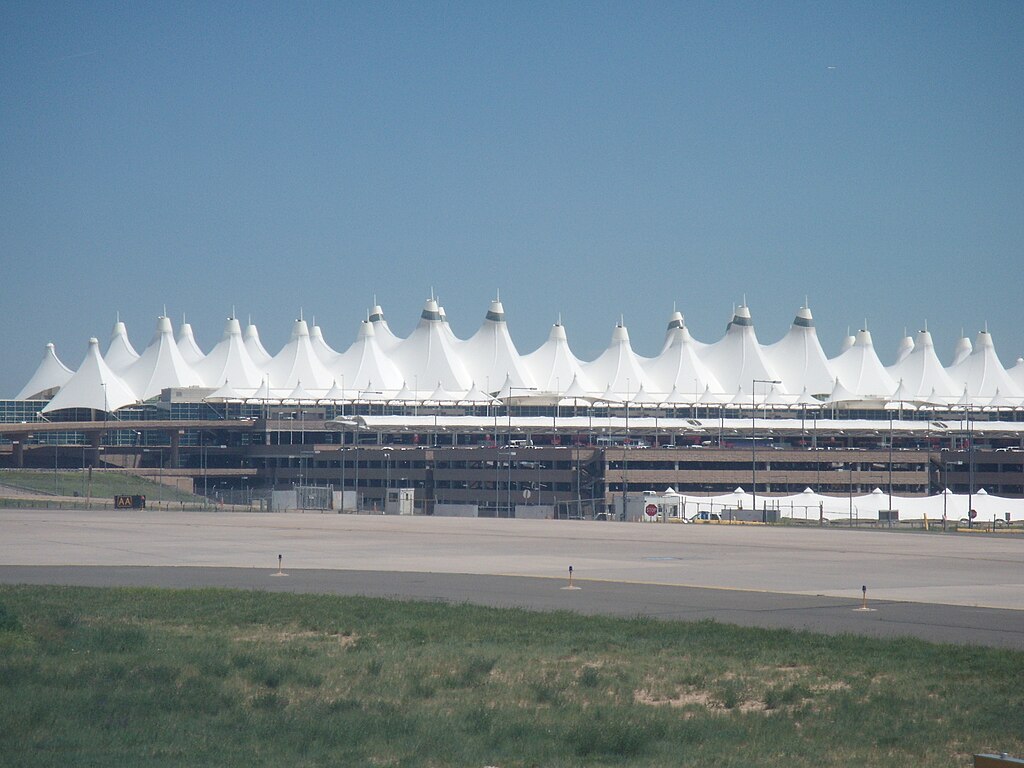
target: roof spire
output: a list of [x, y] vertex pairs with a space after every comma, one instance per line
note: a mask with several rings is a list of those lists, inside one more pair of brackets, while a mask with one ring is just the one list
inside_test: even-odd
[[804, 306], [805, 308], [809, 308], [809, 299], [807, 294], [805, 294], [805, 299]]
[[304, 318], [303, 317], [303, 309], [300, 305], [299, 319], [301, 322]]
[[500, 301], [500, 289], [496, 289], [496, 301]]
[[117, 310], [116, 313], [115, 318], [116, 322], [120, 322], [119, 310]]
[[166, 317], [167, 315], [166, 303], [163, 306], [163, 312], [162, 317]]
[[558, 316], [556, 324], [560, 326], [562, 325], [562, 314], [559, 310]]

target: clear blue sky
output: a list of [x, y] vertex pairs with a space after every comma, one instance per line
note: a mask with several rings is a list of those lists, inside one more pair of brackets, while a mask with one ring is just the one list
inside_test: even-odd
[[891, 362], [900, 335], [927, 322], [946, 361], [962, 326], [971, 336], [987, 322], [1005, 365], [1024, 352], [1024, 3], [303, 3], [84, 3], [4, 2], [0, 11], [0, 395], [11, 396], [27, 380], [51, 339], [65, 363], [76, 368], [91, 334], [105, 343], [118, 310], [138, 348], [144, 347], [165, 304], [176, 324], [185, 312], [206, 349], [215, 342], [232, 307], [257, 321], [267, 347], [278, 348], [300, 308], [317, 320], [336, 349], [348, 346], [376, 293], [397, 333], [410, 331], [433, 286], [460, 336], [472, 334], [499, 289], [520, 352], [533, 350], [561, 311], [577, 355], [592, 358], [605, 346], [621, 313], [639, 353], [654, 354], [674, 302], [699, 340], [719, 339], [734, 304], [748, 298], [762, 343], [780, 338], [807, 294], [827, 353], [836, 354], [842, 334], [867, 319], [884, 362]]

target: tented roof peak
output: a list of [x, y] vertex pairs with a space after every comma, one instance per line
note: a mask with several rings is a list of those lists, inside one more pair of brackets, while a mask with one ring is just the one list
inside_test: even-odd
[[371, 322], [380, 322], [385, 320], [384, 312], [382, 308], [379, 304], [374, 304], [368, 316], [368, 320]]
[[291, 334], [291, 340], [295, 340], [301, 337], [309, 337], [310, 335], [308, 326], [305, 320], [300, 317], [294, 322]]
[[794, 318], [793, 325], [804, 327], [814, 327], [814, 322], [811, 311], [807, 305], [799, 308]]
[[73, 375], [72, 371], [60, 361], [55, 352], [55, 345], [51, 342], [46, 344], [43, 358], [30, 380], [17, 395], [15, 399], [20, 400], [30, 399], [49, 392], [62, 386], [68, 382]]
[[424, 307], [421, 313], [421, 321], [433, 322], [441, 320], [441, 314], [440, 314], [437, 301], [432, 297], [424, 302]]
[[673, 312], [667, 325], [667, 330], [680, 329], [685, 328], [685, 322], [683, 314], [678, 311], [673, 311]]
[[612, 333], [611, 344], [629, 342], [629, 336], [627, 328], [620, 323], [615, 326]]
[[486, 315], [486, 320], [496, 322], [505, 322], [505, 315], [503, 306], [500, 300], [496, 298], [490, 304], [489, 310]]
[[104, 361], [99, 352], [98, 340], [94, 337], [89, 339], [86, 355], [76, 371], [42, 410], [43, 413], [72, 408], [90, 408], [95, 410], [112, 412], [138, 400], [129, 386], [116, 375]]
[[858, 331], [855, 337], [854, 346], [863, 347], [873, 347], [873, 340], [870, 331], [865, 327]]

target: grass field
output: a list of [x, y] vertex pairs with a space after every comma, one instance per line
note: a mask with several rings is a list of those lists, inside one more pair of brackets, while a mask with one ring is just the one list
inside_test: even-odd
[[109, 472], [94, 470], [90, 479], [87, 471], [79, 470], [54, 472], [49, 470], [1, 470], [0, 475], [0, 484], [6, 484], [19, 489], [63, 496], [78, 496], [84, 499], [88, 494], [94, 499], [110, 500], [116, 495], [144, 494], [150, 501], [199, 502], [202, 498], [125, 472]]
[[689, 624], [341, 597], [214, 590], [191, 591], [0, 586], [0, 763], [12, 766], [306, 766], [333, 765], [422, 766], [969, 766], [972, 752], [1024, 753], [1024, 654], [1010, 651], [739, 628], [707, 622]]

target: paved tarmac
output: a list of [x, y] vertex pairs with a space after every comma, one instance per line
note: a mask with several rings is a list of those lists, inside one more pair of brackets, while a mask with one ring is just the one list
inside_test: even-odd
[[[98, 585], [203, 586], [402, 597], [588, 613], [694, 620], [708, 618], [737, 624], [883, 636], [912, 636], [929, 640], [1024, 649], [1024, 541], [1016, 537], [766, 527], [388, 517], [321, 514], [267, 514], [1, 510], [0, 515], [0, 582]], [[862, 584], [868, 586], [869, 611], [859, 611]], [[574, 566], [576, 590], [566, 590], [569, 564]], [[272, 577], [281, 553], [287, 578]]]

